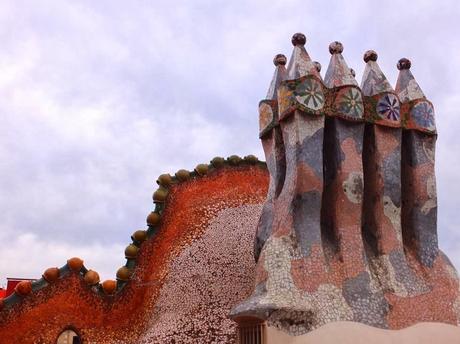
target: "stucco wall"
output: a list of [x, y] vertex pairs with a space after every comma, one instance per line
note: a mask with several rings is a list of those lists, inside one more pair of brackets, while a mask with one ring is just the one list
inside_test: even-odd
[[308, 334], [300, 336], [291, 336], [272, 327], [267, 327], [267, 344], [338, 344], [389, 344], [393, 343], [402, 344], [431, 344], [435, 343], [444, 344], [456, 344], [460, 343], [460, 328], [452, 325], [437, 323], [421, 323], [402, 330], [384, 330], [364, 325], [360, 323], [352, 322], [337, 322], [330, 323]]

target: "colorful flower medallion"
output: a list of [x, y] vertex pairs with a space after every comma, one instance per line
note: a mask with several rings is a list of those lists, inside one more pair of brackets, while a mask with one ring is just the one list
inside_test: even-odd
[[434, 110], [432, 105], [427, 102], [420, 102], [415, 105], [412, 109], [410, 114], [413, 121], [418, 127], [421, 127], [430, 131], [435, 131]]
[[378, 115], [383, 119], [394, 121], [400, 121], [400, 106], [398, 98], [394, 94], [388, 93], [383, 96], [383, 97], [379, 99], [376, 110]]
[[357, 88], [351, 87], [346, 89], [342, 95], [338, 99], [337, 106], [337, 110], [341, 113], [347, 116], [354, 118], [359, 119], [363, 117], [364, 107], [361, 92]]
[[324, 105], [325, 101], [325, 97], [321, 85], [317, 80], [313, 79], [307, 79], [299, 83], [294, 91], [296, 100], [300, 103], [308, 108], [313, 110], [317, 110], [321, 109]]

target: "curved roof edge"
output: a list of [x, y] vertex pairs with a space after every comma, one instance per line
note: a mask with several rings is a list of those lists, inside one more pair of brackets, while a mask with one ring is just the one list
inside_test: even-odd
[[232, 155], [227, 158], [220, 157], [216, 157], [211, 160], [209, 164], [198, 164], [193, 171], [182, 169], [178, 170], [172, 177], [170, 174], [163, 174], [159, 176], [157, 180], [158, 188], [153, 194], [154, 209], [146, 218], [147, 229], [135, 231], [131, 237], [132, 242], [126, 247], [125, 252], [126, 264], [118, 269], [114, 280], [107, 280], [100, 282], [98, 273], [84, 266], [83, 260], [77, 257], [70, 258], [65, 265], [60, 268], [52, 267], [45, 270], [41, 278], [33, 282], [28, 280], [20, 282], [16, 287], [13, 293], [7, 297], [0, 300], [0, 312], [20, 303], [24, 298], [34, 294], [34, 292], [46, 288], [60, 279], [64, 279], [74, 274], [86, 282], [93, 292], [101, 297], [109, 296], [113, 296], [120, 292], [130, 281], [133, 274], [137, 267], [136, 258], [143, 246], [142, 243], [153, 238], [158, 231], [163, 213], [166, 208], [166, 204], [169, 190], [173, 185], [204, 177], [210, 172], [225, 167], [237, 167], [243, 165], [257, 165], [266, 168], [266, 163], [260, 160], [253, 155], [248, 155], [243, 158], [236, 155]]

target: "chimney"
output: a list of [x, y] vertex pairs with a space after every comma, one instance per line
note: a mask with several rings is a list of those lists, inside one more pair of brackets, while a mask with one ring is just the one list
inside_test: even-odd
[[436, 136], [432, 104], [426, 99], [410, 71], [410, 61], [403, 59], [398, 64], [400, 72], [395, 92], [377, 63], [378, 54], [371, 50], [364, 54], [365, 68], [360, 88], [343, 56], [343, 44], [334, 41], [329, 47], [331, 59], [323, 82], [320, 73], [320, 64], [312, 61], [305, 48], [306, 37], [298, 32], [292, 39], [294, 49], [285, 74], [283, 67], [286, 60], [278, 54], [275, 60], [276, 69], [267, 99], [260, 102], [261, 136], [270, 175], [270, 187], [257, 229], [255, 246], [256, 266], [255, 286], [252, 295], [232, 309], [230, 316], [239, 322], [239, 328], [243, 330], [250, 320], [263, 327], [268, 339], [274, 328], [294, 336], [303, 334], [333, 321], [353, 321], [381, 328], [397, 329], [427, 320], [456, 323], [460, 320], [458, 278], [449, 260], [438, 250], [436, 224], [436, 198], [434, 168], [434, 147]]
[[411, 63], [408, 59], [404, 58], [398, 61], [399, 74], [396, 87], [396, 91], [403, 103], [405, 116], [403, 120], [404, 127], [403, 134], [402, 169], [402, 191], [403, 195], [402, 218], [404, 241], [407, 248], [414, 251], [419, 261], [426, 267], [432, 267], [439, 253], [437, 231], [437, 200], [435, 170], [435, 157], [436, 131], [433, 105], [426, 98], [410, 70]]

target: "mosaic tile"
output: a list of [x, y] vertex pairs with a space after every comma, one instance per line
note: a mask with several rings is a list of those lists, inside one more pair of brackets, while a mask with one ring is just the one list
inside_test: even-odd
[[306, 37], [299, 33], [292, 36], [293, 52], [287, 68], [285, 55], [277, 54], [274, 59], [275, 70], [267, 96], [259, 105], [260, 136], [266, 159], [266, 165], [251, 155], [213, 158], [210, 164], [200, 164], [190, 171], [182, 169], [173, 174], [162, 174], [157, 181], [159, 188], [153, 194], [154, 208], [147, 218], [147, 228], [135, 231], [125, 251], [126, 264], [117, 271], [116, 279], [100, 282], [97, 272], [87, 269], [80, 258], [70, 258], [63, 267], [47, 269], [39, 281], [23, 284], [11, 296], [0, 300], [0, 343], [53, 343], [62, 331], [71, 328], [87, 343], [235, 343], [237, 322], [256, 317], [271, 326], [293, 335], [301, 335], [334, 321], [352, 321], [387, 329], [400, 329], [424, 321], [460, 324], [460, 285], [457, 272], [438, 245], [435, 163], [436, 131], [433, 105], [426, 98], [410, 70], [411, 63], [407, 58], [398, 61], [399, 77], [394, 91], [377, 63], [377, 53], [368, 50], [363, 57], [366, 65], [360, 89], [342, 55], [343, 46], [339, 41], [330, 44], [331, 60], [323, 82], [319, 63], [313, 62], [305, 48]]

